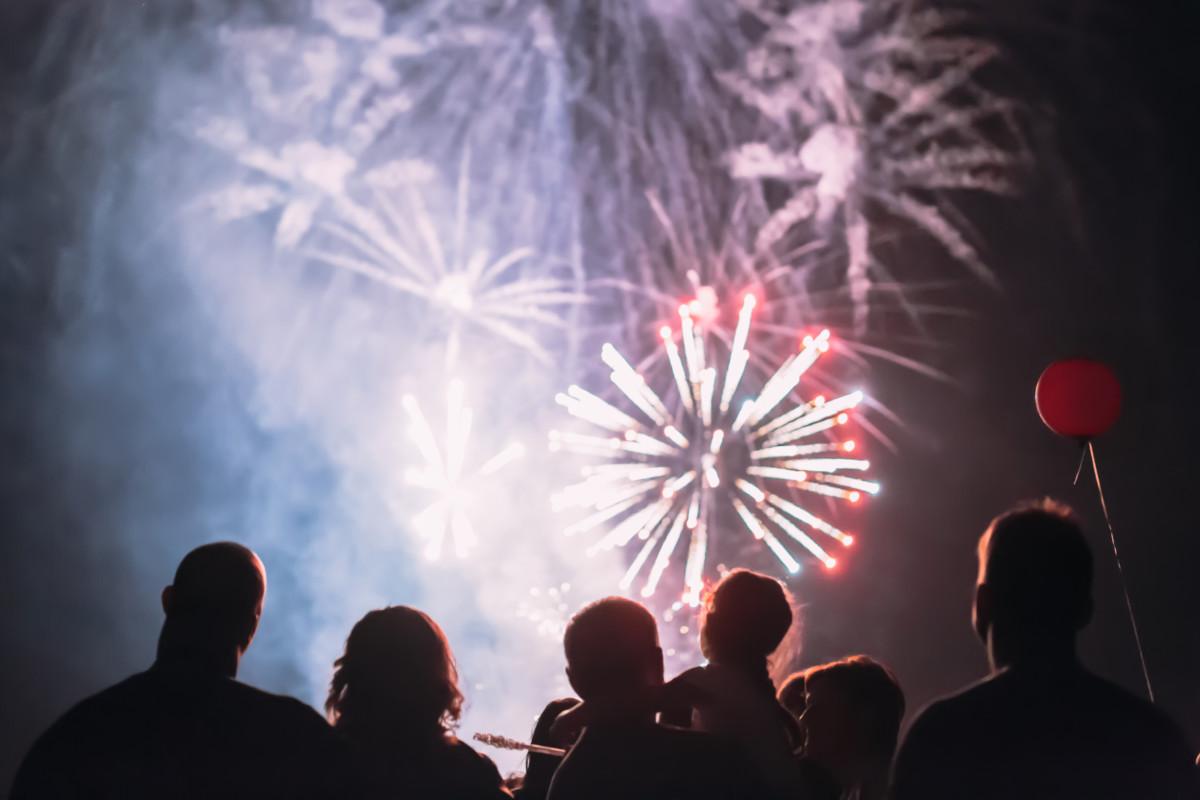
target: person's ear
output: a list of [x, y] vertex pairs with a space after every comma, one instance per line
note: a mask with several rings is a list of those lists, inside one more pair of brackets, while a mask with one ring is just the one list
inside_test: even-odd
[[257, 630], [260, 621], [262, 609], [262, 601], [260, 600], [256, 607], [252, 617], [248, 619], [241, 638], [240, 648], [243, 653], [247, 650], [252, 642]]
[[574, 692], [578, 697], [583, 698], [584, 694], [580, 689], [576, 682], [569, 664], [565, 669], [569, 684]]
[[973, 604], [972, 621], [974, 629], [980, 640], [986, 644], [988, 638], [988, 634], [993, 622], [993, 606], [991, 589], [985, 582], [977, 585]]
[[172, 590], [172, 585], [168, 585], [162, 590], [161, 597], [161, 602], [162, 608], [165, 614], [170, 614], [170, 609]]

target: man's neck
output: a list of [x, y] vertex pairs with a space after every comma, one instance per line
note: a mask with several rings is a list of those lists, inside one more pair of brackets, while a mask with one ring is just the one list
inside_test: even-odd
[[1070, 637], [1053, 639], [1049, 638], [1026, 640], [997, 636], [992, 631], [988, 640], [988, 654], [993, 673], [1008, 668], [1020, 669], [1053, 670], [1075, 667], [1079, 665], [1074, 639]]
[[214, 644], [188, 635], [187, 631], [166, 623], [160, 635], [157, 651], [157, 664], [174, 669], [181, 669], [198, 675], [236, 678], [240, 659], [240, 654], [236, 646]]

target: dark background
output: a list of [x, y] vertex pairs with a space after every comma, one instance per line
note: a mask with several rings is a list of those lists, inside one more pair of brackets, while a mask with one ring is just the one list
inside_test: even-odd
[[[1086, 472], [1072, 488], [1080, 450], [1042, 427], [1033, 407], [1033, 387], [1040, 372], [1052, 359], [1081, 354], [1108, 361], [1123, 382], [1123, 416], [1095, 449], [1156, 696], [1200, 748], [1200, 590], [1196, 514], [1196, 344], [1197, 235], [1194, 139], [1196, 14], [1184, 2], [1026, 2], [983, 7], [985, 23], [1019, 58], [1028, 96], [1055, 124], [1042, 143], [1049, 154], [1025, 201], [1017, 204], [980, 203], [972, 209], [1002, 285], [995, 290], [965, 282], [940, 299], [970, 312], [969, 317], [930, 323], [946, 350], [926, 357], [955, 379], [947, 386], [886, 365], [872, 372], [870, 386], [906, 422], [895, 453], [874, 454], [886, 490], [864, 512], [862, 546], [851, 570], [803, 584], [805, 664], [859, 652], [873, 654], [895, 669], [914, 708], [985, 674], [986, 659], [968, 624], [976, 539], [993, 515], [1017, 499], [1050, 493], [1070, 501], [1084, 517], [1097, 557], [1096, 618], [1081, 640], [1084, 659], [1100, 673], [1139, 693], [1144, 686], [1094, 483]], [[186, 438], [136, 449], [140, 462], [118, 468], [58, 459], [56, 415], [73, 414], [71, 400], [54, 383], [52, 365], [81, 310], [55, 296], [49, 247], [22, 249], [11, 225], [23, 191], [3, 190], [5, 248], [0, 257], [0, 642], [0, 784], [5, 784], [31, 739], [71, 703], [149, 661], [157, 614], [126, 588], [144, 557], [111, 538], [88, 505], [137, 488], [139, 471], [169, 468], [160, 458], [193, 452]], [[12, 162], [10, 132], [17, 106], [10, 102], [32, 68], [51, 3], [5, 2], [0, 6], [1, 146], [5, 147], [5, 175], [54, 182], [63, 208], [71, 207], [70, 178]], [[162, 381], [182, 414], [195, 410], [197, 391], [238, 403], [238, 386], [200, 386], [178, 365], [171, 324], [122, 332], [114, 319], [115, 339], [166, 362]], [[247, 458], [279, 458], [307, 446], [302, 437], [257, 439], [247, 430]], [[47, 226], [39, 235], [66, 245], [75, 233], [67, 222]], [[136, 416], [137, 399], [113, 391], [113, 415]], [[191, 488], [219, 495], [236, 485], [235, 476]]]

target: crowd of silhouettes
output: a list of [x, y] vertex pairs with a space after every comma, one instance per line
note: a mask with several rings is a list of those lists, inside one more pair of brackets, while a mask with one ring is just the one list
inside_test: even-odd
[[565, 754], [529, 753], [524, 774], [503, 778], [493, 762], [454, 735], [463, 703], [454, 656], [440, 627], [426, 613], [401, 605], [370, 611], [353, 627], [333, 668], [324, 718], [297, 700], [260, 691], [236, 680], [239, 662], [254, 638], [266, 593], [266, 572], [255, 553], [236, 543], [208, 544], [189, 552], [161, 596], [165, 619], [152, 667], [74, 706], [37, 740], [21, 765], [10, 793], [13, 798], [358, 798], [577, 800], [702, 800], [718, 798], [821, 800], [1081, 798], [1200, 799], [1200, 774], [1180, 728], [1156, 706], [1087, 671], [1076, 655], [1075, 639], [1092, 615], [1092, 555], [1078, 523], [1067, 509], [1049, 500], [1017, 507], [995, 519], [982, 536], [972, 618], [993, 669], [987, 678], [920, 711], [897, 750], [906, 704], [899, 682], [885, 666], [862, 654], [806, 668], [775, 684], [770, 668], [795, 630], [792, 599], [780, 581], [746, 570], [729, 571], [705, 598], [699, 628], [704, 663], [666, 681], [656, 619], [643, 605], [621, 597], [602, 598], [575, 613], [563, 635], [566, 675], [576, 697], [551, 700], [538, 718], [530, 741]]

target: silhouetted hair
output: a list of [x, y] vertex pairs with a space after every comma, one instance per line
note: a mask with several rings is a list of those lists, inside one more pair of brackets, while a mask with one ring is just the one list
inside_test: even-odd
[[189, 552], [179, 564], [173, 580], [168, 618], [187, 623], [202, 623], [206, 626], [237, 626], [245, 621], [254, 619], [265, 594], [265, 574], [260, 560], [250, 549], [234, 542], [220, 542], [203, 545]]
[[448, 736], [460, 716], [463, 696], [459, 689], [457, 668], [443, 632], [432, 619], [422, 612], [406, 606], [393, 606], [368, 612], [352, 629], [346, 641], [344, 653], [337, 661], [325, 707], [330, 722], [349, 737], [392, 738], [407, 740], [435, 739]]
[[778, 690], [777, 698], [781, 705], [794, 715], [798, 717], [805, 712], [806, 704], [806, 677], [812, 668], [806, 670], [794, 672], [788, 676]]
[[[522, 800], [543, 800], [547, 796], [552, 778], [562, 759], [549, 755], [530, 752], [526, 758], [526, 771], [522, 785]], [[538, 717], [530, 740], [533, 745], [560, 746], [550, 740], [550, 729], [556, 719], [561, 713], [578, 705], [580, 701], [575, 698], [562, 698], [550, 702]]]
[[639, 603], [620, 597], [608, 597], [590, 604], [575, 614], [565, 630], [563, 644], [573, 686], [585, 700], [594, 695], [640, 687], [644, 682], [644, 672], [649, 658], [654, 657], [659, 646], [656, 622], [652, 614]]
[[835, 685], [838, 696], [844, 699], [854, 717], [862, 727], [863, 743], [871, 754], [881, 759], [891, 759], [896, 747], [900, 726], [905, 710], [905, 699], [900, 685], [890, 670], [867, 656], [859, 655], [811, 668], [806, 671], [805, 682], [807, 687], [823, 683]]
[[990, 586], [993, 621], [1016, 633], [1047, 633], [1055, 635], [1070, 635], [1085, 625], [1090, 610], [1093, 573], [1093, 556], [1078, 522], [1069, 507], [1048, 499], [1020, 505], [998, 516], [981, 537], [977, 548], [980, 565], [979, 582]]
[[715, 662], [738, 663], [754, 663], [763, 661], [777, 649], [792, 625], [793, 614], [787, 592], [778, 580], [748, 570], [737, 569], [728, 573], [717, 585], [706, 601], [701, 620], [701, 648], [705, 656]]

